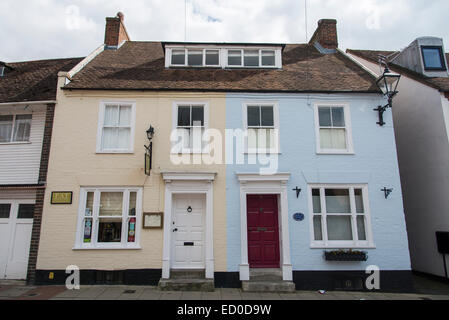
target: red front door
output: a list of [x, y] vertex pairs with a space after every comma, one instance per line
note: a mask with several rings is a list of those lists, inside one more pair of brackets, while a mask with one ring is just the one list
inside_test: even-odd
[[279, 268], [280, 264], [279, 247], [278, 211], [277, 199], [277, 195], [247, 195], [247, 216], [248, 238], [248, 255], [250, 268]]

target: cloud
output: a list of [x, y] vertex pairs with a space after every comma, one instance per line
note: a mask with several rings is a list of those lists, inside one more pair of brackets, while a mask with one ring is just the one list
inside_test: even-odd
[[[3, 44], [0, 48], [0, 60], [15, 61], [61, 57], [86, 56], [104, 41], [105, 16], [114, 16], [119, 10], [125, 14], [125, 23], [132, 40], [152, 40], [183, 41], [185, 37], [184, 27], [185, 5], [187, 3], [187, 41], [302, 43], [306, 41], [306, 27], [303, 0], [186, 0], [134, 0], [130, 1], [114, 0], [2, 0], [2, 12], [6, 13], [0, 21], [0, 36]], [[401, 49], [420, 36], [440, 36], [449, 43], [449, 31], [446, 15], [449, 10], [449, 2], [445, 0], [424, 1], [420, 0], [398, 0], [392, 1], [370, 0], [308, 0], [308, 20], [307, 27], [309, 39], [315, 29], [319, 18], [334, 18], [338, 20], [339, 43], [341, 48], [380, 49]]]

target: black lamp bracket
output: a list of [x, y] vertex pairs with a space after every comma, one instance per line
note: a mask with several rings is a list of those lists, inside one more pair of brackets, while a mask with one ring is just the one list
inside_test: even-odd
[[392, 187], [391, 189], [386, 189], [388, 188], [384, 187], [385, 188], [380, 190], [383, 191], [385, 196], [385, 199], [388, 199], [389, 196], [393, 191]]

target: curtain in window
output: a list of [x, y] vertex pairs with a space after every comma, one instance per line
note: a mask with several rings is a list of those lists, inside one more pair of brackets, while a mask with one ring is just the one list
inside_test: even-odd
[[344, 129], [320, 129], [320, 144], [322, 149], [346, 149], [346, 130]]
[[100, 206], [99, 215], [102, 216], [121, 216], [122, 214], [123, 202], [123, 193], [121, 192], [102, 192], [100, 198]]
[[327, 218], [328, 240], [333, 241], [346, 241], [353, 240], [352, 234], [351, 221], [351, 216], [327, 216]]
[[325, 191], [326, 209], [327, 213], [351, 213], [350, 205], [349, 190], [347, 189], [326, 189]]
[[102, 147], [104, 150], [123, 149], [130, 149], [131, 127], [131, 119], [132, 111], [131, 106], [126, 106], [108, 105], [105, 107], [104, 120], [104, 124], [102, 142]]
[[31, 124], [32, 116], [30, 115], [17, 115], [16, 118], [14, 129], [13, 141], [21, 142], [25, 141], [29, 141], [30, 136]]

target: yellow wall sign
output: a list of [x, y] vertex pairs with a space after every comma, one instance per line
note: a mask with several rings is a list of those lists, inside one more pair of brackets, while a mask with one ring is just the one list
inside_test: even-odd
[[52, 192], [51, 195], [51, 204], [72, 204], [72, 198], [73, 192]]

